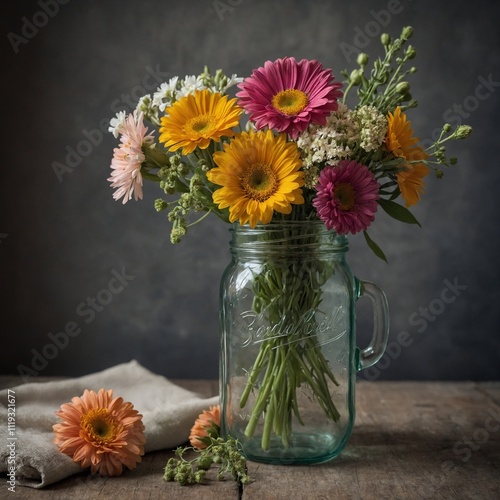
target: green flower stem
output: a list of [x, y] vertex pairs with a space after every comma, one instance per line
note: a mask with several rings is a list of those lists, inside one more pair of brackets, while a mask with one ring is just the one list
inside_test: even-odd
[[144, 179], [154, 182], [160, 183], [161, 181], [161, 179], [155, 174], [153, 174], [149, 173], [144, 167], [142, 168], [141, 169], [141, 174]]
[[245, 430], [245, 435], [248, 437], [252, 437], [262, 412], [267, 404], [268, 397], [272, 388], [273, 376], [275, 369], [274, 363], [275, 351], [271, 349], [268, 355], [269, 359], [265, 376], [251, 415], [249, 422]]
[[[328, 365], [315, 336], [305, 332], [295, 331], [292, 341], [286, 334], [268, 338], [263, 342], [249, 375], [240, 400], [240, 408], [245, 407], [252, 392], [258, 391], [244, 435], [249, 438], [253, 436], [259, 421], [263, 418], [263, 427], [261, 446], [263, 450], [269, 450], [272, 433], [280, 437], [285, 446], [289, 446], [292, 429], [292, 414], [300, 424], [304, 425], [297, 402], [297, 391], [303, 383], [309, 387], [326, 415], [334, 421], [339, 421], [340, 415], [331, 398], [327, 379], [331, 380], [335, 385], [339, 385]], [[294, 269], [286, 271], [277, 268], [264, 273], [255, 298], [258, 309], [266, 307], [270, 323], [282, 322], [284, 333], [290, 326], [292, 330], [301, 322], [301, 316], [319, 305], [320, 301], [317, 278], [311, 270], [300, 279], [292, 278]], [[264, 373], [260, 386], [257, 380]], [[310, 325], [305, 324], [305, 328], [310, 331]]]
[[[327, 373], [337, 386], [340, 385], [336, 381], [324, 358], [317, 349], [306, 349], [305, 352], [309, 362], [309, 366], [302, 357], [297, 354], [297, 359], [302, 366], [302, 370], [308, 384], [312, 389], [317, 398], [319, 403], [322, 407], [327, 415], [335, 421], [339, 421], [340, 415], [331, 399], [329, 389], [324, 374]], [[323, 362], [323, 366], [318, 366], [316, 362], [320, 360]]]
[[248, 398], [257, 381], [257, 379], [262, 369], [263, 365], [264, 359], [268, 352], [271, 347], [269, 343], [265, 343], [260, 350], [251, 372], [250, 373], [249, 378], [244, 391], [240, 399], [240, 408], [243, 408], [246, 404]]
[[264, 421], [263, 432], [262, 436], [261, 445], [262, 449], [266, 451], [270, 448], [270, 440], [271, 432], [272, 428], [273, 418], [275, 414], [275, 399], [271, 398], [267, 405]]
[[255, 387], [256, 380], [259, 374], [266, 368], [266, 372], [259, 389], [245, 433], [246, 437], [252, 437], [260, 419], [264, 412], [264, 424], [261, 445], [262, 449], [269, 450], [271, 431], [280, 436], [284, 444], [288, 445], [291, 432], [291, 417], [292, 411], [301, 425], [303, 424], [298, 407], [296, 395], [296, 390], [304, 382], [309, 386], [326, 415], [334, 421], [339, 421], [340, 415], [331, 398], [327, 380], [328, 377], [335, 385], [339, 385], [331, 371], [318, 345], [314, 345], [311, 341], [306, 342], [306, 347], [299, 348], [296, 344], [283, 343], [287, 338], [280, 337], [266, 341], [266, 345], [262, 345], [240, 401], [240, 407], [244, 407], [247, 402], [248, 396]]
[[196, 220], [194, 222], [187, 224], [186, 228], [190, 228], [202, 221], [212, 213], [212, 211], [210, 210], [208, 211]]

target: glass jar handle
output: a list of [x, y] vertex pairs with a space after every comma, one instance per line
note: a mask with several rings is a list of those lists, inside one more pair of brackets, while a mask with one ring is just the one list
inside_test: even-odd
[[373, 334], [370, 344], [366, 348], [362, 349], [356, 348], [356, 367], [357, 371], [367, 368], [378, 362], [384, 353], [386, 348], [389, 332], [389, 311], [387, 299], [385, 294], [378, 286], [373, 283], [356, 279], [357, 293], [357, 299], [362, 296], [367, 296], [371, 299], [373, 306], [373, 317], [374, 321]]

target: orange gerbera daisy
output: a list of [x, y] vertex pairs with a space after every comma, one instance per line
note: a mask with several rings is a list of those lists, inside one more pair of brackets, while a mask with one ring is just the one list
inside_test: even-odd
[[92, 473], [98, 473], [102, 476], [114, 476], [122, 474], [123, 464], [130, 469], [134, 469], [144, 453], [145, 438], [142, 417], [131, 403], [123, 401], [121, 397], [113, 398], [113, 390], [100, 389], [98, 393], [91, 391], [85, 390], [83, 396], [72, 398], [71, 402], [61, 405], [60, 411], [56, 413], [63, 421], [53, 426], [55, 436], [54, 441], [59, 447], [61, 452], [69, 456], [84, 468], [90, 466]]
[[191, 429], [189, 439], [192, 446], [199, 449], [205, 449], [209, 443], [209, 437], [215, 438], [219, 436], [220, 428], [220, 405], [210, 407], [209, 410], [203, 411], [196, 420], [194, 425]]
[[172, 152], [182, 148], [182, 154], [186, 155], [193, 152], [198, 146], [201, 150], [207, 148], [212, 140], [218, 141], [223, 137], [233, 137], [235, 132], [231, 129], [238, 125], [242, 109], [236, 105], [236, 98], [228, 100], [228, 96], [208, 90], [196, 91], [184, 97], [165, 110], [168, 114], [161, 119], [160, 135], [159, 141], [164, 143]]
[[388, 128], [386, 140], [386, 146], [388, 150], [398, 157], [403, 158], [408, 161], [403, 164], [404, 169], [397, 173], [397, 182], [403, 198], [406, 203], [406, 207], [416, 205], [420, 199], [420, 195], [423, 194], [424, 185], [423, 178], [428, 175], [429, 169], [425, 164], [420, 162], [429, 156], [418, 143], [419, 139], [413, 135], [411, 123], [398, 106], [393, 113], [389, 112], [387, 117], [388, 121]]

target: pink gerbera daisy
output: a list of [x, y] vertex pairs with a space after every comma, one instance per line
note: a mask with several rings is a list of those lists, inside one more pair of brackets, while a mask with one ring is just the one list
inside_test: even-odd
[[378, 206], [377, 201], [379, 197], [379, 185], [371, 171], [365, 166], [354, 161], [341, 160], [336, 167], [328, 166], [321, 171], [317, 188], [317, 195], [313, 202], [319, 216], [328, 229], [334, 229], [338, 234], [356, 233], [367, 228], [373, 222]]
[[327, 116], [332, 112], [337, 110], [337, 100], [343, 93], [339, 90], [342, 83], [333, 82], [334, 78], [331, 70], [324, 69], [318, 61], [302, 59], [299, 63], [292, 57], [287, 57], [273, 62], [267, 61], [264, 66], [253, 71], [252, 75], [238, 85], [241, 91], [236, 94], [239, 99], [239, 103], [250, 116], [250, 120], [254, 122], [258, 130], [268, 127], [277, 131], [288, 133], [291, 138], [295, 139], [311, 124], [325, 125]]
[[113, 476], [121, 474], [124, 466], [130, 469], [134, 469], [144, 453], [145, 438], [142, 417], [130, 402], [125, 402], [121, 397], [113, 398], [113, 390], [100, 389], [98, 393], [86, 390], [81, 397], [73, 397], [70, 403], [64, 403], [56, 414], [63, 421], [53, 426], [55, 444], [59, 447], [61, 452], [69, 456], [83, 468], [91, 466], [91, 473], [98, 473], [102, 476]]
[[138, 114], [135, 110], [133, 114], [129, 114], [122, 126], [121, 130], [120, 146], [114, 149], [114, 155], [111, 163], [112, 175], [108, 179], [111, 183], [111, 188], [117, 188], [112, 197], [117, 200], [123, 197], [123, 205], [134, 196], [135, 201], [143, 198], [141, 166], [145, 158], [142, 148], [143, 145], [151, 145], [153, 141], [152, 133], [147, 134], [148, 129], [144, 125], [142, 113]]

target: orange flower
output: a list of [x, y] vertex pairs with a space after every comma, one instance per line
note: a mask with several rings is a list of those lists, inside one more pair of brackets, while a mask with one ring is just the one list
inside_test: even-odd
[[69, 456], [83, 467], [90, 466], [92, 474], [97, 472], [102, 476], [113, 476], [122, 474], [123, 464], [130, 469], [134, 469], [144, 453], [145, 438], [142, 417], [131, 403], [123, 401], [121, 397], [113, 398], [113, 390], [100, 389], [98, 393], [91, 391], [85, 390], [83, 396], [72, 398], [71, 403], [63, 404], [56, 414], [63, 421], [53, 426], [55, 436], [54, 441], [59, 447], [61, 452]]
[[418, 145], [419, 139], [413, 136], [413, 131], [411, 127], [411, 123], [401, 111], [400, 107], [397, 107], [392, 115], [389, 111], [387, 118], [388, 120], [388, 128], [386, 140], [386, 148], [396, 156], [409, 161], [403, 164], [404, 170], [397, 173], [397, 182], [403, 198], [407, 207], [417, 204], [423, 191], [424, 186], [423, 177], [427, 176], [429, 172], [429, 168], [423, 163], [418, 162], [426, 159], [429, 155], [425, 153], [422, 147]]
[[209, 438], [211, 437], [215, 438], [219, 436], [220, 426], [220, 405], [210, 407], [209, 410], [203, 411], [196, 420], [194, 425], [191, 429], [189, 439], [192, 446], [199, 449], [205, 449], [209, 443]]

